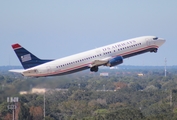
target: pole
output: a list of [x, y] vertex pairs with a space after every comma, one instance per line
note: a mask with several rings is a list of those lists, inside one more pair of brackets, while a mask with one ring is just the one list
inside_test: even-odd
[[44, 114], [43, 112], [44, 116], [44, 120], [45, 120], [45, 91], [44, 94], [44, 112], [43, 110]]
[[166, 65], [167, 61], [165, 57], [165, 76], [166, 78], [166, 73], [167, 69], [166, 71]]
[[105, 91], [105, 85], [103, 85], [103, 91]]
[[15, 109], [17, 108], [16, 104], [18, 101], [18, 97], [7, 97], [7, 102], [10, 103], [7, 107], [9, 108], [7, 109], [11, 109], [13, 113], [12, 112], [13, 116], [12, 114], [12, 120], [15, 120]]
[[14, 117], [15, 119], [14, 112], [14, 108], [13, 111], [13, 120], [15, 120]]
[[170, 107], [172, 107], [172, 88], [170, 91]]

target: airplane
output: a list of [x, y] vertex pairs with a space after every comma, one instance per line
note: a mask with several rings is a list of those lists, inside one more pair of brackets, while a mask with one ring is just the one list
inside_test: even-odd
[[165, 43], [166, 40], [162, 38], [159, 38], [155, 36], [141, 36], [143, 37], [139, 37], [126, 40], [112, 44], [101, 47], [84, 52], [83, 52], [66, 57], [58, 59], [40, 59], [17, 43], [12, 45], [12, 47], [14, 50], [16, 54], [24, 69], [22, 69], [8, 70], [11, 72], [19, 73], [23, 75], [23, 76], [32, 77], [42, 77], [53, 76], [64, 75], [73, 73], [81, 71], [86, 69], [90, 69], [91, 72], [97, 72], [99, 68], [99, 66], [106, 66], [110, 67], [118, 65], [123, 63], [123, 60], [130, 57], [148, 52], [152, 52], [156, 53], [158, 49], [161, 45]]

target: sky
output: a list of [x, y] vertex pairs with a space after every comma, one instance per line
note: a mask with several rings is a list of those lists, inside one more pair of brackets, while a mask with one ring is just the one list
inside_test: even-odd
[[160, 47], [157, 53], [147, 53], [129, 58], [124, 60], [123, 65], [164, 66], [165, 57], [167, 60], [167, 65], [177, 65], [177, 0], [131, 0], [79, 0], [33, 0], [27, 1], [21, 0], [17, 1], [3, 0], [0, 3], [0, 66], [13, 65], [21, 65], [11, 47], [11, 44], [18, 43], [40, 58], [47, 59], [56, 59], [81, 52], [99, 47], [117, 42], [131, 38], [147, 35], [154, 35], [166, 39], [166, 43]]

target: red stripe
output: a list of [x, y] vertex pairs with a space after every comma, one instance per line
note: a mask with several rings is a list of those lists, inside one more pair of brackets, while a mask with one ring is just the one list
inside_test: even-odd
[[17, 49], [22, 47], [18, 44], [13, 44], [12, 47], [13, 49]]
[[[89, 65], [90, 64], [92, 63], [88, 63], [80, 66], [75, 66], [77, 67], [67, 69], [62, 71], [63, 70], [58, 70], [58, 71], [54, 73], [50, 73], [44, 74], [36, 75], [34, 76], [39, 76], [37, 77], [42, 76], [53, 75], [62, 73], [66, 72], [77, 69], [77, 68], [81, 68]], [[117, 55], [117, 56], [121, 56], [125, 55], [139, 51], [144, 50], [150, 48], [158, 48], [158, 46], [153, 45], [151, 46], [150, 46], [139, 49], [129, 52], [122, 54]], [[114, 57], [115, 57], [115, 56], [114, 55]]]
[[159, 47], [154, 45], [152, 46], [151, 46], [139, 49], [129, 52], [122, 54], [118, 55], [120, 56], [124, 56], [128, 54], [135, 53], [133, 52], [138, 52], [142, 50], [145, 50], [147, 48], [157, 48]]
[[44, 74], [36, 75], [34, 76], [39, 76], [37, 77], [41, 76], [45, 76], [58, 74], [62, 73], [67, 72], [78, 69], [79, 68], [81, 68], [89, 65], [91, 63], [87, 63], [89, 64], [86, 64], [72, 68], [67, 69], [62, 71], [63, 70], [58, 70], [58, 72], [50, 73]]

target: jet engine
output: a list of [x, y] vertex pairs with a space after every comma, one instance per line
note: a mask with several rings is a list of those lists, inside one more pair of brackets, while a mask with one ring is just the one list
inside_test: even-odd
[[118, 65], [119, 64], [123, 63], [123, 57], [122, 56], [118, 56], [114, 58], [109, 60], [109, 63], [108, 61], [107, 66], [111, 67], [114, 66]]

